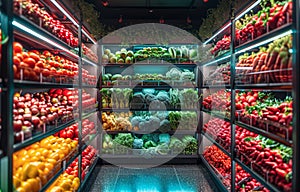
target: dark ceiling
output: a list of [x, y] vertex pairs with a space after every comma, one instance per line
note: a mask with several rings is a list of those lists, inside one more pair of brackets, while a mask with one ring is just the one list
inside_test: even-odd
[[[100, 22], [106, 25], [111, 25], [117, 28], [123, 27], [125, 25], [150, 22], [159, 23], [160, 19], [164, 19], [164, 23], [173, 25], [178, 26], [183, 26], [188, 25], [187, 18], [189, 17], [191, 21], [189, 25], [196, 29], [198, 29], [201, 23], [202, 19], [206, 17], [207, 10], [216, 6], [219, 0], [209, 0], [205, 4], [204, 0], [85, 0], [88, 2], [94, 4], [96, 9], [100, 12]], [[121, 15], [122, 17], [122, 22], [118, 21]], [[105, 4], [107, 1], [107, 5]]]

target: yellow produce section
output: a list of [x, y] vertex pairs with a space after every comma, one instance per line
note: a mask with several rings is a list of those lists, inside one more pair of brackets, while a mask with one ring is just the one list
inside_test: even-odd
[[52, 184], [46, 192], [65, 192], [69, 191], [70, 192], [77, 191], [80, 185], [80, 180], [79, 178], [72, 175], [66, 174], [68, 173], [63, 173], [63, 174], [59, 176], [57, 180]]
[[51, 136], [48, 137], [25, 148], [18, 151], [13, 154], [13, 178], [14, 186], [18, 192], [38, 192], [48, 181], [55, 173], [61, 169], [61, 162], [67, 158], [77, 147], [78, 141]]

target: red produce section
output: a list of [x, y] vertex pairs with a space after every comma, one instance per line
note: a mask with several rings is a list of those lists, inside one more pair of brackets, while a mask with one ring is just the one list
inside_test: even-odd
[[[78, 64], [59, 55], [53, 54], [47, 50], [30, 50], [28, 51], [23, 48], [22, 44], [18, 42], [14, 42], [13, 48], [14, 48], [13, 64], [14, 74], [14, 78], [17, 80], [24, 80], [37, 81], [41, 83], [46, 82], [62, 84], [72, 84], [78, 82]], [[97, 77], [94, 75], [90, 75], [88, 70], [82, 69], [82, 77], [83, 83], [90, 85], [96, 85]]]
[[[216, 172], [216, 174], [221, 176], [223, 180], [223, 184], [228, 187], [230, 186], [231, 178], [230, 180], [231, 174], [231, 162], [230, 157], [223, 153], [219, 148], [214, 145], [210, 146], [209, 146], [203, 151], [203, 156], [207, 162], [211, 165]], [[247, 191], [266, 191], [264, 192], [270, 191], [266, 189], [266, 188], [253, 178], [244, 170], [238, 165], [236, 165], [235, 190], [240, 192]]]
[[243, 55], [239, 56], [238, 61], [236, 65], [237, 70], [236, 71], [237, 76], [236, 77], [237, 84], [247, 84], [278, 83], [286, 83], [292, 81], [292, 54], [289, 52], [292, 47], [292, 36], [290, 35], [275, 40], [266, 47], [264, 46], [260, 48], [259, 52], [252, 52], [252, 54], [246, 53]]
[[261, 36], [266, 33], [273, 32], [271, 31], [279, 28], [288, 23], [292, 23], [292, 11], [293, 7], [292, 0], [285, 0], [281, 1], [270, 1], [270, 4], [264, 3], [259, 4], [261, 9], [257, 14], [249, 13], [240, 19], [236, 23], [236, 41], [238, 45], [245, 43], [248, 41], [253, 40]]
[[[73, 34], [78, 32], [70, 29], [73, 27], [68, 26], [63, 22], [53, 17], [52, 14], [46, 11], [45, 7], [41, 6], [41, 5], [34, 1], [28, 0], [25, 1], [21, 0], [14, 0], [14, 12], [17, 14], [24, 16], [28, 19], [33, 22], [40, 27], [44, 28], [46, 30], [54, 35], [66, 43], [73, 48], [78, 47], [78, 37], [77, 37]], [[97, 63], [98, 62], [98, 58], [96, 54], [92, 51], [87, 46], [83, 45], [83, 53], [91, 60]]]
[[[78, 118], [78, 90], [74, 89], [51, 89], [48, 91], [31, 93], [29, 92], [26, 93], [16, 92], [14, 96], [13, 113], [14, 111], [14, 123], [13, 121], [15, 136], [15, 144], [31, 138], [34, 135], [44, 133], [57, 127], [69, 122], [74, 119]], [[84, 92], [83, 95], [85, 96], [83, 100], [84, 105], [84, 109], [90, 109], [95, 108], [96, 99], [89, 94]]]

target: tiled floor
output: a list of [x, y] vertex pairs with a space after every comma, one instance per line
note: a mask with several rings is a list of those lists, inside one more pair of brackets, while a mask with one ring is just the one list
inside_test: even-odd
[[211, 192], [218, 191], [213, 183], [209, 174], [201, 165], [167, 165], [153, 168], [145, 169], [131, 169], [113, 166], [109, 165], [104, 165], [106, 166], [96, 167], [92, 176], [87, 184], [90, 189], [84, 191], [99, 192]]

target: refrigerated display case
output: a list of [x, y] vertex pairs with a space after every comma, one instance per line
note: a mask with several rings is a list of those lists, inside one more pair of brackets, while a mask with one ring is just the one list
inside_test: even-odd
[[125, 158], [134, 159], [126, 162], [138, 165], [144, 163], [162, 162], [162, 159], [171, 160], [173, 157], [197, 160], [198, 156], [198, 125], [199, 115], [198, 111], [199, 101], [199, 95], [198, 86], [199, 80], [197, 67], [192, 58], [197, 55], [197, 45], [171, 45], [165, 46], [161, 45], [134, 45], [128, 46], [103, 44], [102, 49], [102, 79], [100, 87], [100, 110], [102, 113], [102, 159], [109, 162], [117, 162]]
[[[55, 185], [58, 177], [72, 182], [61, 186], [54, 186], [58, 189], [80, 191], [98, 161], [97, 141], [99, 133], [98, 128], [97, 79], [99, 71], [96, 42], [82, 24], [79, 17], [71, 14], [72, 10], [59, 1], [17, 1], [7, 1], [1, 5], [1, 13], [4, 8], [6, 18], [1, 18], [2, 38], [6, 33], [10, 38], [2, 45], [1, 60], [1, 79], [6, 79], [3, 83], [3, 99], [1, 103], [1, 110], [4, 115], [4, 135], [1, 144], [4, 150], [4, 156], [1, 160], [1, 167], [7, 167], [1, 170], [1, 185], [2, 191], [50, 191], [49, 187]], [[75, 166], [74, 160], [77, 167], [72, 171], [67, 171], [68, 166]], [[51, 15], [58, 13], [65, 17], [55, 18]]]
[[[299, 179], [296, 167], [298, 160], [296, 151], [298, 144], [297, 134], [299, 127], [297, 118], [298, 88], [297, 74], [298, 42], [297, 21], [299, 13], [297, 7], [299, 1], [252, 1], [238, 11], [232, 13], [230, 20], [208, 40], [204, 42], [203, 49], [210, 49], [208, 54], [203, 54], [199, 66], [203, 76], [201, 90], [203, 96], [201, 109], [203, 116], [201, 127], [203, 152], [200, 156], [216, 179], [221, 189], [232, 191], [249, 191], [253, 190], [272, 191], [297, 191], [298, 187], [296, 184]], [[226, 176], [217, 169], [219, 165], [214, 158], [207, 159], [206, 150], [217, 150], [226, 155], [231, 167], [226, 172]], [[259, 182], [258, 188], [254, 188], [254, 183], [249, 187], [243, 179], [244, 187], [239, 183], [239, 171], [241, 167], [247, 174], [247, 182], [253, 178]], [[237, 179], [228, 181], [227, 177]]]

